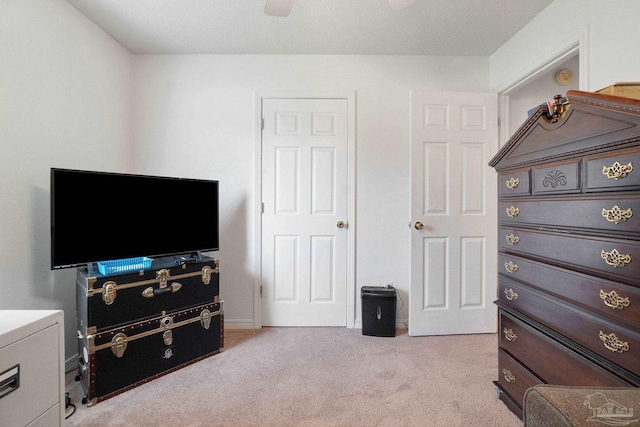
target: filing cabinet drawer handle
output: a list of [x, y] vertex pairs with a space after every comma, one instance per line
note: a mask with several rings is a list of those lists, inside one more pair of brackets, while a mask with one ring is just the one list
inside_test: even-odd
[[601, 289], [600, 292], [600, 297], [603, 301], [605, 305], [613, 309], [624, 309], [625, 307], [629, 307], [630, 303], [629, 297], [622, 297], [614, 290], [608, 293]]
[[629, 173], [633, 171], [633, 165], [631, 161], [627, 165], [623, 165], [616, 161], [612, 166], [608, 167], [603, 167], [602, 173], [608, 178], [618, 180], [626, 177]]
[[628, 342], [624, 342], [618, 339], [614, 332], [607, 335], [603, 331], [599, 331], [599, 338], [603, 343], [605, 347], [613, 352], [620, 353], [624, 352], [629, 351], [629, 346]]
[[506, 340], [511, 342], [515, 342], [517, 340], [518, 336], [514, 333], [512, 329], [510, 329], [504, 328], [503, 332]]
[[516, 378], [511, 372], [511, 371], [505, 368], [503, 368], [503, 375], [505, 380], [509, 383], [515, 383], [516, 379]]
[[506, 214], [511, 218], [517, 217], [518, 216], [520, 212], [519, 208], [512, 206], [508, 208], [506, 208]]
[[512, 233], [508, 235], [506, 235], [506, 240], [509, 245], [513, 246], [519, 243], [519, 237]]
[[509, 288], [510, 289], [505, 289], [504, 292], [506, 298], [511, 301], [517, 300], [519, 295], [517, 294], [519, 293], [514, 292], [513, 289]]
[[519, 185], [520, 182], [518, 178], [511, 177], [510, 179], [505, 182], [506, 187], [510, 189], [516, 189]]
[[518, 271], [519, 266], [511, 261], [509, 261], [504, 263], [504, 266], [507, 272], [512, 274]]
[[20, 363], [13, 366], [0, 373], [0, 399], [15, 391], [20, 387]]
[[630, 254], [621, 254], [617, 249], [613, 249], [610, 253], [603, 250], [602, 249], [601, 256], [605, 261], [609, 265], [615, 267], [623, 267], [628, 264], [632, 261]]
[[608, 221], [615, 224], [624, 223], [633, 216], [632, 210], [631, 208], [624, 210], [615, 205], [612, 209], [607, 209], [603, 208], [602, 212], [602, 216]]

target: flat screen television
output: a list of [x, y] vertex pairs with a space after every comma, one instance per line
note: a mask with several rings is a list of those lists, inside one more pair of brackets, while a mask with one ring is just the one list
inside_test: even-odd
[[139, 257], [157, 257], [219, 250], [218, 210], [219, 198], [218, 181], [102, 172], [52, 168], [50, 185], [51, 199], [51, 270], [80, 266], [96, 262]]

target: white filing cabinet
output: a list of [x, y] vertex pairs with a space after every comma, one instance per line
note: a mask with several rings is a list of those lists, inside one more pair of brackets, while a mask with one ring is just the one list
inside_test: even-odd
[[64, 401], [64, 341], [63, 310], [0, 310], [0, 427], [41, 427], [62, 426], [65, 412]]

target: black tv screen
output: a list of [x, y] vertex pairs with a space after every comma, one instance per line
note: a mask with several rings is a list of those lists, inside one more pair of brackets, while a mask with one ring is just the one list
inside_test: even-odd
[[219, 250], [218, 217], [218, 181], [88, 171], [51, 168], [51, 269], [68, 268], [96, 262], [138, 257], [153, 257]]

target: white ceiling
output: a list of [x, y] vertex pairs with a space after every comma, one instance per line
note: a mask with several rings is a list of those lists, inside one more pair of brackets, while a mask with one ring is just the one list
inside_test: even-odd
[[[264, 0], [66, 0], [131, 52], [137, 54], [345, 54], [460, 55], [489, 56], [554, 0], [420, 0], [402, 11], [394, 12], [385, 0], [297, 0], [289, 17], [272, 17], [264, 14]], [[541, 43], [546, 39], [546, 34], [540, 34]]]

